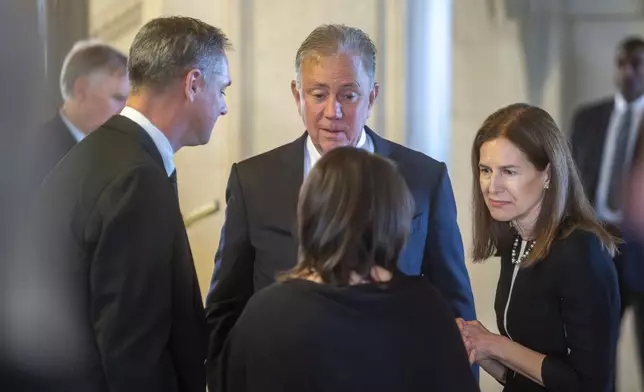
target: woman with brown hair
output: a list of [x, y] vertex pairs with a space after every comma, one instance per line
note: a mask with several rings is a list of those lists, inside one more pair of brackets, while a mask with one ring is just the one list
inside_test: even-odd
[[472, 167], [474, 178], [474, 233], [473, 256], [475, 262], [482, 261], [496, 254], [501, 255], [501, 270], [496, 295], [495, 308], [500, 335], [492, 334], [478, 321], [466, 322], [458, 320], [470, 358], [505, 386], [504, 392], [554, 391], [569, 392], [610, 391], [612, 387], [620, 304], [616, 273], [612, 260], [616, 248], [615, 239], [595, 220], [593, 211], [583, 192], [578, 173], [564, 136], [548, 113], [541, 109], [524, 104], [515, 104], [499, 110], [486, 119], [476, 136], [472, 149]]
[[414, 207], [407, 185], [390, 161], [362, 150], [340, 147], [326, 153], [316, 164], [304, 182], [298, 204], [299, 262], [295, 268], [281, 276], [278, 283], [257, 293], [252, 297], [228, 338], [220, 359], [218, 392], [277, 391], [387, 391], [478, 391], [454, 317], [441, 296], [425, 278], [406, 276], [397, 270], [398, 259], [409, 233]]

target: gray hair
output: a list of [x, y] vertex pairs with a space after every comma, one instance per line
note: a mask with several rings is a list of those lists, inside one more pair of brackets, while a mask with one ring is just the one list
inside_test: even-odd
[[357, 28], [351, 27], [341, 24], [326, 24], [318, 27], [310, 33], [300, 46], [297, 52], [295, 61], [296, 79], [298, 89], [300, 85], [300, 72], [302, 63], [310, 57], [325, 57], [340, 53], [353, 53], [361, 56], [361, 62], [370, 79], [372, 84], [375, 79], [376, 55], [376, 46], [369, 36], [363, 31]]
[[117, 49], [99, 40], [93, 39], [76, 42], [65, 58], [62, 67], [60, 77], [60, 88], [63, 99], [67, 101], [73, 97], [74, 84], [79, 77], [91, 75], [98, 72], [113, 73], [126, 73], [127, 61], [127, 56]]
[[161, 90], [168, 85], [181, 78], [192, 69], [200, 69], [205, 75], [211, 75], [219, 73], [225, 57], [225, 51], [230, 48], [229, 40], [220, 28], [212, 26], [195, 18], [174, 16], [157, 18], [146, 23], [136, 35], [130, 49], [128, 68], [132, 90], [136, 91], [143, 87]]

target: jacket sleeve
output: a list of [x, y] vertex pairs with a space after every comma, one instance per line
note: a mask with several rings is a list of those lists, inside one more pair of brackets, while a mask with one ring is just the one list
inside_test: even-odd
[[467, 269], [465, 264], [462, 240], [457, 221], [457, 211], [453, 192], [446, 165], [441, 162], [441, 172], [439, 181], [432, 198], [431, 212], [429, 219], [426, 246], [423, 259], [423, 273], [441, 293], [448, 303], [455, 316], [464, 318], [466, 320], [475, 320], [476, 316], [473, 295]]
[[231, 169], [226, 192], [227, 207], [225, 220], [221, 233], [219, 246], [215, 256], [215, 266], [209, 292], [206, 301], [206, 315], [209, 337], [208, 360], [208, 373], [209, 385], [213, 385], [216, 370], [217, 358], [220, 354], [229, 333], [242, 312], [247, 302], [254, 292], [253, 271], [255, 252], [250, 241], [245, 201], [236, 164]]
[[547, 391], [578, 392], [608, 391], [612, 385], [619, 321], [620, 303], [616, 272], [612, 259], [602, 248], [597, 238], [588, 234], [582, 241], [572, 241], [572, 246], [566, 246], [565, 252], [559, 257], [560, 273], [558, 285], [561, 297], [561, 311], [564, 324], [568, 355], [562, 357], [546, 356], [542, 365], [542, 377]]

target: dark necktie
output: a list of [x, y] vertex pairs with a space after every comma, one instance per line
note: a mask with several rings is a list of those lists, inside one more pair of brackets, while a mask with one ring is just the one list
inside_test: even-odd
[[177, 197], [178, 199], [178, 190], [177, 181], [177, 177], [176, 168], [171, 174], [169, 177], [170, 181], [171, 181], [174, 188], [175, 194]]
[[614, 211], [621, 211], [621, 202], [624, 173], [627, 156], [629, 137], [631, 132], [632, 120], [632, 107], [629, 105], [623, 116], [617, 132], [618, 132], [614, 146], [614, 153], [610, 171], [608, 197], [607, 203], [609, 208]]

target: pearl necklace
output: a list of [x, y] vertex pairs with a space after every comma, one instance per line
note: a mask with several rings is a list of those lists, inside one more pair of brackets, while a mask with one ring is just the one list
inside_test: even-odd
[[519, 243], [520, 237], [517, 235], [515, 238], [513, 247], [512, 249], [512, 253], [511, 260], [513, 264], [517, 265], [524, 261], [525, 259], [529, 254], [531, 252], [535, 245], [535, 241], [528, 241], [528, 243], [527, 247], [521, 256], [517, 258], [517, 252], [519, 248]]

